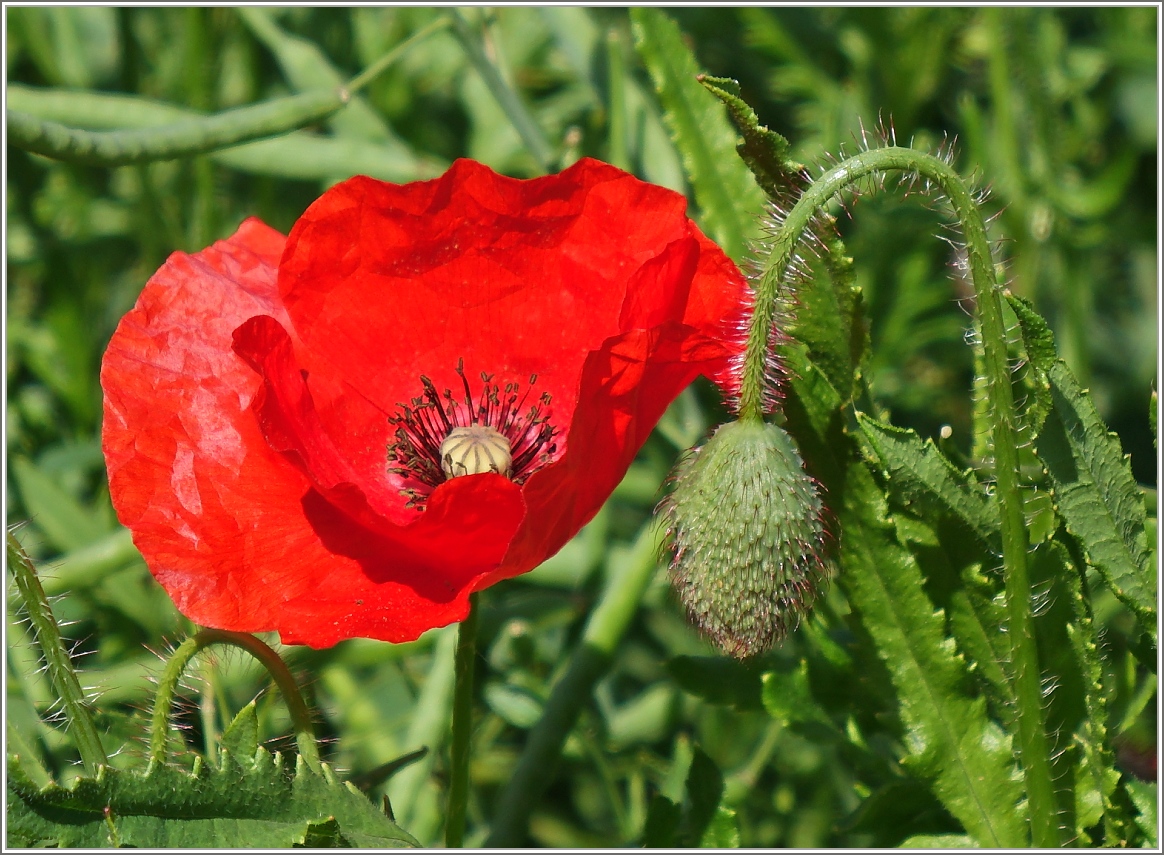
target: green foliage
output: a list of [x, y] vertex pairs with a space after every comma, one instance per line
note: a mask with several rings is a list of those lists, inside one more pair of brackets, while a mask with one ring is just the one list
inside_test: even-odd
[[287, 768], [282, 755], [259, 748], [254, 754], [237, 756], [223, 749], [217, 769], [197, 760], [189, 771], [170, 764], [152, 766], [142, 773], [103, 767], [95, 777], [81, 777], [65, 788], [55, 783], [37, 787], [18, 757], [8, 759], [9, 846], [37, 846], [103, 848], [108, 846], [144, 848], [349, 847], [403, 848], [418, 845], [352, 786], [342, 784], [328, 767], [316, 775], [301, 761], [293, 771]]
[[664, 116], [681, 153], [709, 234], [737, 262], [744, 257], [749, 243], [758, 237], [763, 195], [749, 171], [734, 155], [734, 134], [724, 117], [722, 111], [697, 80], [699, 70], [690, 52], [683, 44], [680, 30], [661, 10], [649, 8], [634, 8], [630, 13], [639, 52], [648, 68], [665, 111]]
[[[39, 573], [65, 635], [53, 649], [82, 654], [77, 694], [110, 756], [102, 774], [82, 769], [74, 733], [51, 720], [59, 697], [18, 608], [9, 611], [8, 651], [9, 842], [164, 845], [436, 845], [444, 833], [454, 629], [433, 631], [409, 646], [350, 641], [328, 651], [283, 650], [290, 667], [305, 674], [329, 767], [349, 769], [363, 793], [282, 760], [292, 724], [262, 668], [230, 652], [201, 659], [179, 704], [166, 749], [204, 754], [196, 775], [187, 761], [145, 771], [140, 751], [155, 655], [191, 630], [153, 581], [109, 507], [100, 449], [99, 359], [114, 325], [170, 251], [200, 249], [254, 215], [285, 232], [325, 186], [358, 172], [397, 182], [431, 178], [463, 155], [521, 177], [592, 155], [690, 195], [700, 226], [741, 260], [773, 224], [755, 216], [796, 170], [851, 151], [880, 118], [920, 150], [957, 136], [954, 166], [992, 186], [990, 238], [1001, 240], [1016, 326], [1009, 345], [1023, 441], [1021, 480], [1031, 544], [1032, 619], [1058, 822], [1068, 843], [1155, 847], [1157, 790], [1143, 763], [1156, 755], [1156, 401], [1145, 414], [1157, 364], [1156, 155], [1156, 8], [675, 8], [506, 7], [464, 11], [465, 29], [438, 26], [448, 10], [417, 8], [118, 8], [25, 6], [7, 9], [8, 107], [40, 121], [98, 133], [138, 132], [250, 111], [349, 81], [414, 35], [434, 26], [339, 111], [288, 133], [167, 161], [108, 167], [45, 159], [9, 143], [7, 213], [7, 517]], [[677, 401], [602, 514], [546, 566], [483, 593], [466, 843], [478, 846], [505, 825], [511, 846], [738, 845], [761, 848], [1026, 845], [1024, 787], [1013, 752], [1018, 733], [990, 445], [973, 437], [993, 414], [988, 399], [970, 393], [983, 369], [964, 340], [973, 308], [967, 283], [947, 269], [958, 256], [934, 237], [940, 215], [894, 192], [877, 190], [827, 210], [843, 240], [800, 247], [810, 274], [786, 308], [784, 423], [829, 505], [838, 581], [781, 646], [742, 665], [718, 656], [686, 624], [657, 567], [653, 509], [676, 458], [725, 419], [717, 393], [700, 383]], [[129, 795], [158, 807], [151, 780], [201, 799], [278, 788], [263, 829], [226, 810], [194, 820], [136, 812]], [[402, 833], [375, 808], [386, 795]]]

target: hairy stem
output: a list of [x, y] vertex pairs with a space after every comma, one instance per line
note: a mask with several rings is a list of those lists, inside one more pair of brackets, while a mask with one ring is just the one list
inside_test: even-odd
[[310, 769], [317, 774], [322, 772], [321, 763], [308, 710], [295, 680], [284, 662], [272, 648], [252, 634], [205, 628], [183, 643], [171, 657], [160, 678], [152, 717], [149, 758], [150, 762], [160, 764], [164, 762], [172, 703], [181, 676], [193, 658], [204, 649], [214, 644], [224, 644], [240, 648], [255, 657], [269, 672], [279, 688], [290, 713], [300, 754]]
[[864, 152], [842, 162], [810, 185], [779, 228], [757, 289], [755, 310], [749, 331], [741, 389], [740, 420], [762, 420], [768, 336], [777, 310], [781, 287], [797, 245], [820, 208], [841, 191], [858, 181], [887, 172], [914, 173], [938, 186], [950, 200], [963, 232], [981, 326], [995, 463], [996, 496], [1000, 508], [1009, 635], [1018, 707], [1019, 749], [1029, 801], [1033, 845], [1054, 848], [1060, 841], [1043, 714], [1039, 669], [1032, 618], [1027, 561], [1028, 542], [1019, 482], [1016, 419], [1006, 348], [1006, 339], [1001, 300], [983, 219], [966, 184], [949, 164], [937, 157], [905, 148], [889, 147]]
[[52, 684], [63, 704], [68, 724], [68, 730], [75, 742], [87, 772], [95, 776], [99, 767], [108, 765], [108, 760], [88, 708], [84, 694], [63, 642], [59, 629], [33, 564], [10, 530], [6, 542], [8, 562], [45, 661], [46, 669]]
[[473, 693], [473, 680], [476, 657], [476, 639], [478, 628], [477, 592], [470, 595], [470, 608], [468, 616], [460, 625], [455, 656], [455, 672], [452, 731], [450, 751], [450, 778], [448, 810], [445, 835], [447, 848], [459, 848], [463, 846], [469, 784], [470, 746], [472, 727]]

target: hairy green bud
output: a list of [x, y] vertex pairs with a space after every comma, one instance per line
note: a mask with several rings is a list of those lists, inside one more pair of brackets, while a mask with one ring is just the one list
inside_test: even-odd
[[763, 653], [781, 641], [809, 611], [831, 575], [826, 553], [825, 509], [817, 482], [808, 474], [790, 436], [780, 426], [747, 420], [722, 425], [705, 445], [685, 460], [676, 471], [673, 491], [663, 504], [672, 551], [671, 580], [693, 623], [728, 654], [741, 659]]

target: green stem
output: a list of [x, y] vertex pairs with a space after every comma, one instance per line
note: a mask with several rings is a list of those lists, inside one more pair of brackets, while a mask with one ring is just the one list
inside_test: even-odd
[[509, 86], [486, 54], [477, 36], [458, 9], [452, 8], [449, 13], [455, 32], [469, 59], [515, 128], [530, 153], [544, 172], [549, 172], [553, 165], [553, 154], [540, 129], [513, 88]]
[[183, 643], [171, 657], [159, 681], [152, 718], [149, 756], [151, 763], [164, 764], [169, 725], [170, 711], [180, 678], [193, 658], [204, 649], [214, 644], [224, 644], [237, 647], [251, 654], [266, 668], [280, 689], [290, 714], [300, 755], [312, 771], [318, 774], [323, 772], [308, 709], [294, 678], [284, 662], [272, 648], [253, 635], [225, 630], [204, 629]]
[[68, 729], [76, 744], [87, 772], [94, 776], [100, 767], [109, 764], [88, 707], [83, 691], [64, 645], [59, 629], [31, 560], [10, 530], [6, 542], [8, 562], [43, 655], [48, 673], [54, 689], [63, 704], [68, 724]]
[[477, 592], [469, 597], [470, 607], [469, 614], [460, 625], [455, 656], [455, 674], [450, 762], [451, 766], [448, 811], [446, 826], [446, 848], [458, 848], [463, 847], [469, 784], [470, 747], [472, 727], [473, 695], [473, 678], [476, 661], [476, 640], [478, 624]]
[[937, 185], [947, 196], [962, 227], [981, 325], [987, 390], [991, 408], [991, 434], [995, 458], [994, 476], [1001, 519], [1009, 638], [1018, 706], [1019, 750], [1028, 795], [1033, 845], [1040, 847], [1057, 847], [1060, 841], [1043, 714], [1040, 675], [1032, 619], [1027, 562], [1028, 541], [1019, 482], [1016, 419], [1006, 348], [1006, 338], [1001, 299], [983, 218], [966, 184], [949, 164], [937, 157], [897, 146], [864, 152], [842, 162], [811, 185], [790, 212], [774, 238], [772, 250], [757, 288], [755, 310], [747, 341], [740, 410], [741, 421], [763, 419], [763, 397], [768, 340], [786, 273], [798, 243], [819, 209], [846, 187], [876, 174], [895, 171], [913, 173]]
[[597, 682], [609, 668], [614, 652], [629, 626], [658, 565], [659, 549], [656, 526], [646, 526], [628, 553], [613, 558], [609, 581], [585, 628], [582, 639], [564, 675], [553, 687], [542, 716], [532, 730], [510, 780], [500, 798], [486, 847], [512, 848], [525, 846], [530, 815], [552, 778], [565, 741]]
[[449, 26], [450, 19], [442, 16], [429, 23], [401, 42], [356, 77], [351, 79], [346, 86], [348, 93], [354, 95], [396, 62], [403, 54], [415, 44], [432, 34]]

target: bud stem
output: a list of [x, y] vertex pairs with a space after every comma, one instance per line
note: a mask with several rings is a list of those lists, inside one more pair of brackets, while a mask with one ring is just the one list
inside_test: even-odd
[[1033, 846], [1058, 847], [1060, 842], [1043, 715], [1040, 676], [1032, 621], [1027, 563], [1028, 542], [1019, 487], [1016, 417], [1006, 353], [1006, 340], [1001, 299], [983, 219], [966, 184], [950, 165], [933, 155], [895, 146], [863, 152], [840, 163], [807, 188], [776, 234], [757, 289], [755, 306], [747, 341], [739, 411], [741, 421], [762, 421], [765, 374], [769, 337], [782, 285], [796, 246], [819, 209], [844, 188], [872, 175], [894, 171], [915, 173], [937, 185], [948, 196], [963, 230], [982, 333], [995, 462], [996, 493], [1000, 510], [1011, 655], [1018, 706], [1019, 747], [1029, 801]]

